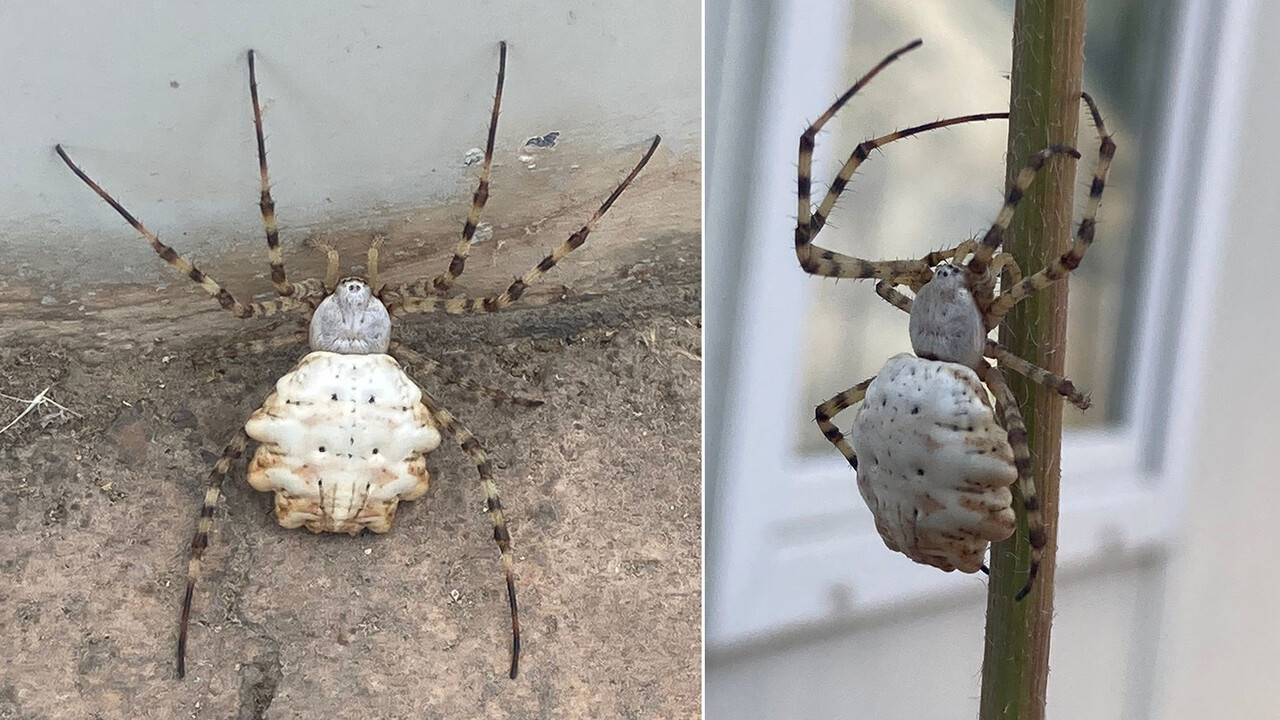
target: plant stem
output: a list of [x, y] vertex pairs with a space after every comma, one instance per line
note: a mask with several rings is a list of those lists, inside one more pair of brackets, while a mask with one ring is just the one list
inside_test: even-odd
[[[1044, 713], [1053, 605], [1061, 435], [1062, 399], [1019, 376], [1006, 373], [1027, 425], [1033, 458], [1033, 473], [1046, 526], [1047, 543], [1034, 590], [1024, 601], [1015, 602], [1014, 597], [1025, 581], [1030, 554], [1024, 517], [1020, 517], [1019, 531], [1010, 539], [992, 546], [980, 720], [1042, 720]], [[1084, 0], [1017, 0], [1015, 7], [1007, 175], [1012, 180], [1024, 166], [1030, 154], [1052, 144], [1076, 145], [1083, 61]], [[1004, 251], [1011, 253], [1026, 273], [1036, 272], [1066, 249], [1070, 241], [1076, 161], [1068, 157], [1055, 155], [1025, 195], [1005, 241]], [[1060, 281], [1023, 302], [1010, 314], [1001, 329], [1001, 341], [1015, 353], [1055, 373], [1063, 373], [1068, 283]]]

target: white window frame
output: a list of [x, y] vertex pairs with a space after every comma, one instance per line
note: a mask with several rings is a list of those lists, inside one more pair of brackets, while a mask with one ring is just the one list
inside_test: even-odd
[[[709, 407], [724, 408], [724, 418], [708, 417], [708, 525], [706, 641], [710, 652], [725, 651], [810, 628], [844, 623], [906, 603], [939, 602], [985, 594], [985, 580], [917, 565], [883, 547], [846, 464], [835, 452], [812, 459], [797, 454], [790, 426], [801, 390], [806, 309], [820, 281], [798, 270], [793, 249], [796, 151], [806, 112], [822, 108], [842, 85], [849, 4], [780, 0], [764, 10], [735, 5], [735, 12], [764, 12], [775, 22], [762, 81], [764, 90], [754, 139], [723, 138], [724, 119], [708, 117], [709, 157], [707, 244], [729, 243], [743, 255], [743, 277], [728, 297], [737, 304], [731, 340], [723, 358], [709, 358], [708, 377]], [[1138, 301], [1139, 315], [1122, 427], [1068, 432], [1064, 438], [1058, 570], [1068, 575], [1166, 552], [1182, 525], [1185, 454], [1199, 398], [1194, 393], [1169, 397], [1169, 387], [1195, 388], [1206, 358], [1211, 298], [1219, 280], [1220, 243], [1236, 156], [1234, 139], [1245, 76], [1251, 0], [1184, 0], [1178, 3], [1172, 90], [1167, 96], [1159, 153], [1149, 159], [1156, 187], [1146, 242], [1149, 248]], [[751, 154], [750, 192], [738, 201], [717, 203], [716, 183], [734, 183], [721, 168], [741, 168], [742, 152]], [[732, 238], [717, 234], [728, 218], [746, 213], [746, 234]], [[719, 85], [731, 94], [743, 78], [732, 77]], [[721, 277], [708, 267], [709, 297]], [[725, 56], [734, 55], [733, 37], [727, 37]], [[733, 107], [722, 93], [718, 107]]]

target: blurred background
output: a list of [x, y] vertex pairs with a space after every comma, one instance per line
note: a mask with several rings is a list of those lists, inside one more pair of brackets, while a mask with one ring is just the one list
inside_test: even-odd
[[[1277, 623], [1270, 612], [1279, 583], [1254, 559], [1280, 544], [1271, 507], [1280, 467], [1280, 386], [1268, 360], [1280, 347], [1272, 308], [1280, 298], [1270, 272], [1276, 224], [1277, 154], [1269, 132], [1280, 98], [1268, 74], [1280, 68], [1280, 8], [1250, 0], [1096, 1], [1089, 4], [1085, 80], [1119, 146], [1103, 203], [1097, 241], [1071, 281], [1067, 374], [1094, 394], [1091, 411], [1065, 410], [1059, 569], [1048, 704], [1050, 717], [1132, 718], [1279, 717], [1280, 703], [1261, 680], [1279, 671]], [[891, 355], [908, 350], [907, 317], [878, 298], [869, 282], [819, 279], [801, 272], [793, 252], [797, 143], [808, 122], [887, 53], [917, 37], [925, 44], [884, 71], [819, 135], [814, 167], [815, 202], [858, 141], [940, 117], [1007, 110], [1013, 0], [866, 0], [831, 2], [709, 0], [707, 4], [707, 141], [706, 302], [707, 714], [708, 718], [798, 717], [952, 718], [975, 716], [979, 700], [986, 577], [943, 573], [885, 549], [858, 494], [852, 472], [812, 422], [814, 405], [876, 372]], [[1003, 121], [959, 126], [887, 146], [864, 163], [818, 240], [826, 248], [871, 259], [918, 257], [985, 231], [1000, 206], [1007, 126]], [[1097, 154], [1096, 134], [1082, 118], [1077, 198], [1082, 201]], [[847, 430], [856, 410], [836, 419]]]

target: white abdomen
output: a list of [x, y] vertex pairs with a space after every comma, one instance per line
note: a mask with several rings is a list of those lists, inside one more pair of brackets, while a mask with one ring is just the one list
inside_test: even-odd
[[313, 532], [347, 532], [354, 535], [366, 527], [375, 532], [389, 531], [398, 501], [419, 499], [429, 487], [424, 455], [439, 446], [440, 435], [421, 399], [421, 391], [393, 358], [385, 354], [353, 355], [319, 351], [310, 353], [276, 383], [276, 389], [246, 423], [246, 433], [261, 444], [248, 468], [248, 480], [256, 490], [276, 492], [276, 513], [282, 527], [305, 526]]
[[851, 441], [858, 458], [857, 475], [858, 489], [873, 514], [879, 534], [890, 549], [904, 553], [915, 561], [949, 571], [976, 572], [982, 565], [988, 544], [1011, 536], [1017, 525], [1009, 487], [1018, 477], [1006, 431], [997, 422], [984, 386], [973, 371], [959, 364], [922, 359], [905, 352], [890, 359], [870, 385], [854, 422]]

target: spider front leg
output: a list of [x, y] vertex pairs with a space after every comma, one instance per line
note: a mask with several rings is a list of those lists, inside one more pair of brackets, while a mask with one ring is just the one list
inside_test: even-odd
[[[1001, 209], [992, 225], [984, 235], [966, 266], [971, 274], [983, 280], [984, 284], [988, 284], [987, 293], [994, 286], [995, 275], [989, 272], [989, 265], [1003, 241], [1003, 237], [1021, 200], [1041, 169], [1052, 156], [1061, 154], [1080, 159], [1080, 153], [1074, 148], [1063, 145], [1051, 145], [1032, 155], [1017, 177], [1010, 183]], [[974, 288], [975, 297], [979, 292]]]
[[497, 487], [493, 480], [491, 465], [484, 450], [475, 436], [450, 413], [437, 405], [432, 397], [424, 391], [421, 400], [437, 425], [448, 432], [459, 446], [473, 460], [478, 472], [479, 480], [493, 528], [493, 536], [499, 548], [506, 578], [511, 619], [512, 641], [509, 676], [513, 681], [517, 677], [521, 647], [520, 625], [514, 577], [514, 558], [511, 547], [511, 541]]
[[471, 210], [464, 224], [461, 236], [447, 270], [430, 281], [423, 280], [404, 286], [403, 292], [414, 295], [422, 295], [447, 292], [465, 268], [465, 264], [481, 215], [489, 197], [489, 189], [497, 126], [505, 77], [507, 46], [506, 41], [501, 41], [497, 82], [480, 179], [474, 195]]
[[840, 393], [817, 406], [815, 410], [815, 419], [824, 436], [838, 449], [856, 472], [858, 466], [856, 454], [843, 435], [832, 421], [836, 415], [855, 404], [863, 400], [870, 385], [875, 380], [873, 376]]
[[464, 314], [499, 311], [517, 301], [526, 289], [572, 252], [583, 245], [597, 224], [650, 160], [660, 143], [661, 137], [655, 136], [646, 152], [623, 181], [619, 184], [587, 222], [558, 247], [518, 278], [504, 291], [497, 295], [480, 298], [454, 297], [445, 299], [433, 294], [422, 295], [420, 289], [413, 285], [397, 287], [379, 295], [386, 303], [389, 312], [393, 315], [439, 311], [451, 314]]
[[[932, 268], [947, 260], [951, 260], [958, 265], [962, 260], [976, 249], [978, 237], [971, 237], [952, 248], [930, 252], [921, 261]], [[913, 287], [912, 291], [918, 291], [917, 287]]]
[[1101, 139], [1098, 158], [1084, 214], [1071, 247], [1063, 254], [1039, 272], [1015, 284], [997, 298], [989, 314], [990, 327], [997, 325], [1016, 304], [1049, 285], [1065, 278], [1078, 267], [1093, 241], [1096, 227], [1096, 219], [1110, 166], [1116, 150], [1116, 144], [1108, 133], [1096, 104], [1088, 93], [1082, 93], [1082, 97], [1088, 107], [1095, 127]]
[[186, 586], [181, 613], [177, 654], [177, 675], [180, 679], [185, 677], [185, 658], [190, 614], [195, 583], [199, 575], [201, 560], [208, 543], [208, 537], [223, 484], [232, 464], [245, 452], [250, 440], [242, 426], [226, 447], [210, 474], [196, 530], [192, 540], [187, 575]]
[[259, 161], [260, 185], [260, 207], [268, 248], [272, 282], [279, 296], [293, 295], [295, 288], [287, 281], [279, 239], [278, 227], [275, 216], [275, 205], [271, 194], [266, 157], [265, 142], [255, 67], [255, 52], [251, 49], [247, 54], [250, 93], [253, 112], [257, 152]]
[[799, 146], [797, 183], [798, 207], [795, 247], [798, 260], [803, 270], [811, 274], [827, 277], [894, 279], [903, 282], [914, 279], [921, 283], [928, 279], [930, 266], [918, 260], [870, 261], [824, 249], [813, 244], [813, 240], [823, 227], [837, 200], [860, 165], [874, 149], [895, 141], [927, 131], [964, 123], [997, 119], [1007, 119], [1008, 113], [977, 114], [947, 119], [916, 126], [882, 136], [859, 144], [840, 170], [816, 212], [811, 207], [812, 160], [817, 134], [852, 97], [883, 69], [904, 54], [920, 46], [922, 41], [916, 40], [888, 55], [835, 101], [801, 136]]
[[[224, 309], [241, 319], [257, 316], [270, 316], [286, 310], [310, 311], [310, 306], [302, 300], [283, 296], [270, 301], [251, 303], [241, 302], [215, 280], [163, 242], [72, 161], [59, 143], [55, 148], [56, 152], [73, 173], [87, 185], [145, 238], [162, 259], [205, 290]], [[301, 285], [304, 295], [311, 286]]]
[[1028, 595], [1032, 588], [1040, 566], [1047, 540], [1044, 522], [1032, 473], [1032, 462], [1026, 427], [1016, 400], [1001, 371], [992, 365], [979, 371], [980, 377], [991, 389], [995, 398], [1000, 417], [1007, 431], [1018, 476], [1018, 487], [1025, 515], [1031, 560], [1025, 585], [1016, 595], [1015, 600], [1020, 601]]

